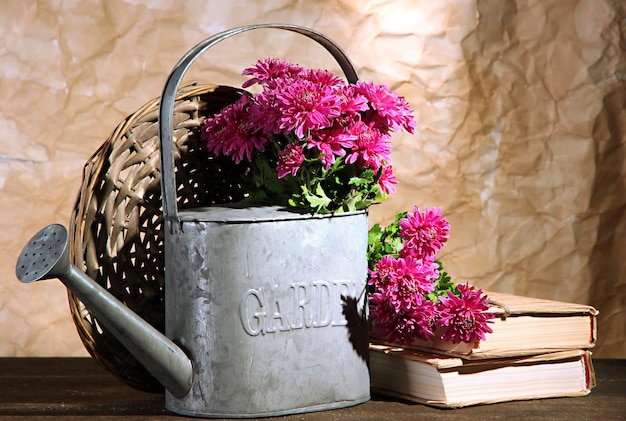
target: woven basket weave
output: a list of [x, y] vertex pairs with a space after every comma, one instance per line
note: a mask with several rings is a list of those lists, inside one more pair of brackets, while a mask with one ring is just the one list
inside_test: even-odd
[[[146, 104], [119, 124], [113, 133], [88, 161], [84, 168], [83, 181], [70, 221], [71, 257], [74, 264], [157, 329], [164, 332], [164, 267], [162, 223], [163, 219], [159, 165], [158, 112], [159, 98]], [[242, 187], [232, 182], [234, 172], [246, 171], [233, 165], [231, 161], [216, 159], [201, 147], [199, 131], [204, 118], [217, 112], [240, 97], [243, 91], [231, 87], [210, 85], [187, 85], [178, 91], [174, 111], [174, 143], [178, 205], [180, 209], [241, 200], [246, 195]], [[162, 386], [98, 321], [73, 294], [69, 293], [70, 309], [81, 340], [90, 354], [106, 369], [134, 388], [152, 392], [162, 391]]]

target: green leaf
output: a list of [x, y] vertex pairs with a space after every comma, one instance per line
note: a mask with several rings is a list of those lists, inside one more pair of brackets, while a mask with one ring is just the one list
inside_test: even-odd
[[448, 273], [444, 271], [443, 265], [441, 261], [437, 259], [436, 262], [439, 267], [439, 276], [435, 283], [435, 290], [432, 292], [438, 297], [446, 294], [450, 290], [453, 294], [458, 295], [458, 289], [456, 284], [452, 280]]
[[356, 176], [351, 178], [350, 177], [348, 184], [357, 187], [361, 187], [369, 185], [372, 181], [369, 179], [361, 177]]
[[326, 210], [326, 208], [331, 201], [328, 197], [320, 184], [317, 184], [316, 189], [314, 194], [306, 190], [303, 193], [304, 197], [311, 206], [319, 212], [320, 211]]

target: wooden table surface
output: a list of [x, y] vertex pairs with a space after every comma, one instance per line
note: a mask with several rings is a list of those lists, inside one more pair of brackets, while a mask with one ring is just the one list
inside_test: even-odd
[[[48, 420], [52, 419], [75, 420], [163, 420], [190, 419], [170, 413], [163, 407], [163, 395], [146, 393], [132, 389], [102, 369], [94, 360], [87, 358], [0, 358], [0, 420]], [[599, 359], [594, 361], [597, 380], [597, 385], [588, 397], [562, 398], [502, 403], [457, 409], [441, 409], [373, 396], [369, 402], [351, 408], [265, 419], [291, 421], [348, 421], [387, 420], [391, 421], [414, 420], [545, 420], [626, 420], [626, 359], [617, 360]]]

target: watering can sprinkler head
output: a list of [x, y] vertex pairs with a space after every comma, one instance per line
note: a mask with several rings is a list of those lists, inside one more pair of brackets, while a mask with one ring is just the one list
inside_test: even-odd
[[63, 225], [53, 224], [42, 229], [30, 239], [20, 254], [16, 266], [16, 276], [21, 282], [29, 283], [45, 279], [59, 278], [73, 294], [77, 296], [96, 317], [163, 385], [174, 397], [183, 397], [189, 392], [192, 382], [193, 372], [192, 363], [183, 350], [118, 300], [111, 294], [71, 263], [69, 258], [68, 231]]
[[64, 226], [57, 224], [53, 224], [41, 230], [38, 234], [34, 236], [24, 248], [18, 259], [16, 267], [16, 274], [19, 280], [24, 283], [29, 283], [44, 279], [61, 278], [70, 270], [70, 263], [68, 251], [68, 233]]

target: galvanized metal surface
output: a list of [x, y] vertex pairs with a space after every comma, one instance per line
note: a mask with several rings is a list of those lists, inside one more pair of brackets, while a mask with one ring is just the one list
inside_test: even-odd
[[[202, 220], [187, 219], [195, 212], [181, 212], [182, 226], [178, 233], [167, 235], [165, 244], [167, 335], [186, 349], [194, 362], [194, 380], [190, 394], [179, 399], [167, 394], [165, 406], [172, 411], [188, 415], [218, 417], [252, 417], [276, 415], [342, 407], [368, 401], [370, 393], [367, 363], [367, 327], [365, 311], [367, 216], [364, 212], [321, 217], [290, 213], [275, 207], [237, 209], [216, 207], [205, 209]], [[225, 220], [224, 215], [232, 215], [232, 220]]]
[[179, 214], [176, 203], [172, 118], [175, 95], [185, 73], [198, 56], [214, 45], [236, 34], [257, 29], [283, 29], [304, 35], [324, 46], [339, 63], [349, 82], [354, 83], [359, 79], [356, 70], [345, 53], [334, 41], [314, 30], [290, 24], [260, 24], [231, 29], [200, 42], [181, 58], [170, 74], [162, 94], [159, 112], [163, 207], [165, 223], [166, 334], [189, 351], [194, 364], [194, 381], [190, 394], [180, 399], [166, 392], [166, 407], [174, 412], [197, 416], [226, 417], [254, 417], [304, 412], [352, 405], [369, 399], [369, 376], [366, 363], [367, 327], [364, 317], [366, 272], [367, 218], [365, 213], [330, 217], [314, 217], [267, 208], [239, 209], [235, 207], [188, 210]]
[[181, 414], [208, 417], [258, 417], [306, 412], [350, 406], [367, 401], [370, 396], [367, 356], [367, 329], [365, 305], [367, 213], [361, 212], [328, 216], [303, 215], [272, 207], [237, 209], [216, 207], [202, 210], [205, 221], [197, 221], [198, 212], [181, 212], [182, 226], [177, 234], [166, 235], [166, 337], [156, 330], [68, 261], [67, 229], [57, 224], [44, 228], [29, 241], [18, 259], [15, 273], [23, 283], [58, 277], [90, 310], [166, 387], [166, 408]]

